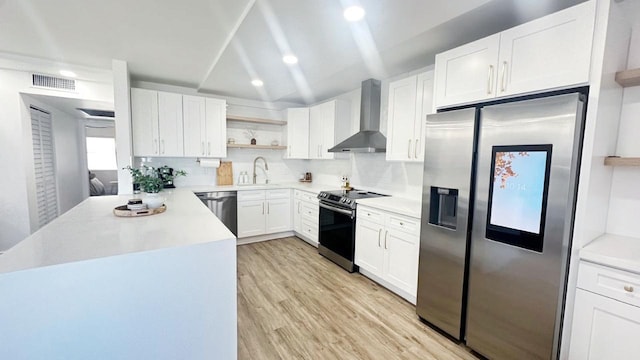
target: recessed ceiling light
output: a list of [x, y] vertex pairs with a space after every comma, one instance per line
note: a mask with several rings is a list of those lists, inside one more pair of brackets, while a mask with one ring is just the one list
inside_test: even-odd
[[251, 84], [256, 87], [262, 87], [263, 85], [263, 81], [259, 79], [255, 79], [251, 81]]
[[61, 70], [59, 71], [60, 75], [67, 77], [74, 77], [74, 79], [77, 75], [74, 72], [67, 70]]
[[298, 58], [296, 56], [292, 55], [284, 55], [282, 59], [284, 63], [291, 65], [295, 64], [298, 62]]
[[359, 6], [351, 6], [345, 9], [343, 14], [346, 20], [349, 21], [353, 22], [361, 20], [365, 15], [365, 12], [363, 8]]

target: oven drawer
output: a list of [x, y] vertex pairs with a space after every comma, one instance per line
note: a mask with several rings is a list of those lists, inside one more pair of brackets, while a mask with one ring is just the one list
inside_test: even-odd
[[375, 209], [363, 206], [358, 206], [357, 211], [357, 219], [359, 220], [361, 219], [366, 221], [370, 221], [381, 224], [384, 224], [384, 214], [382, 211]]
[[628, 304], [640, 307], [640, 275], [638, 274], [603, 266], [585, 261], [581, 261], [579, 267], [577, 287], [605, 296], [615, 299]]
[[390, 213], [389, 212], [387, 220], [387, 227], [390, 229], [395, 229], [412, 235], [419, 236], [420, 228], [420, 223], [418, 219], [403, 216]]

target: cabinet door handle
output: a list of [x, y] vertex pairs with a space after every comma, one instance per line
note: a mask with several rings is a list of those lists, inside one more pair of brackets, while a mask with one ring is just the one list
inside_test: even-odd
[[419, 140], [420, 139], [416, 139], [415, 142], [414, 158], [417, 159], [418, 159]]
[[161, 141], [162, 152], [160, 153], [164, 154], [165, 152], [165, 143], [163, 138]]
[[208, 155], [211, 155], [211, 144], [209, 140], [207, 143]]
[[410, 160], [411, 156], [411, 141], [413, 140], [409, 139], [408, 142], [408, 157]]
[[507, 68], [508, 64], [507, 61], [503, 61], [502, 73], [501, 80], [501, 92], [505, 92], [506, 88], [506, 78]]
[[291, 145], [289, 145], [289, 157], [291, 157]]
[[321, 146], [323, 145], [318, 145], [318, 157], [319, 157], [323, 156], [321, 154]]
[[379, 229], [378, 240], [378, 247], [381, 247], [381, 236], [382, 228]]
[[201, 142], [201, 154], [204, 155], [205, 155], [204, 148], [204, 142], [205, 141]]
[[634, 292], [634, 290], [633, 286], [627, 285], [625, 285], [624, 288], [625, 291], [630, 293], [633, 292]]
[[267, 214], [270, 214], [270, 203], [267, 203]]
[[156, 139], [154, 139], [154, 153], [157, 154], [159, 153], [158, 142], [158, 140]]
[[492, 92], [492, 85], [494, 74], [493, 76], [494, 71], [494, 67], [493, 65], [489, 65], [487, 80], [487, 94], [489, 94], [489, 96]]
[[388, 230], [385, 230], [385, 234], [384, 249], [388, 249], [387, 242], [388, 234]]
[[265, 206], [263, 205], [265, 205], [263, 201], [262, 206], [262, 213], [264, 216], [265, 212]]
[[302, 203], [298, 202], [298, 210], [297, 211], [299, 215], [300, 213], [300, 204]]

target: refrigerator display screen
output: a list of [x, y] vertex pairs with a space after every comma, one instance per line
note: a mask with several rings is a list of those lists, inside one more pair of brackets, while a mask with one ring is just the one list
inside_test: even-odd
[[518, 146], [493, 146], [491, 167], [492, 171], [490, 182], [486, 238], [536, 251], [541, 252], [543, 247], [544, 221], [545, 217], [552, 145], [520, 145]]

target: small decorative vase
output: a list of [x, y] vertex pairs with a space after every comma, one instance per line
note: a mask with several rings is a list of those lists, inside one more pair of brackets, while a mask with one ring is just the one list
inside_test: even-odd
[[256, 145], [257, 143], [255, 138], [252, 138], [251, 141], [251, 145]]
[[146, 204], [149, 209], [155, 209], [160, 207], [163, 205], [165, 198], [158, 193], [146, 193], [145, 197], [143, 199], [143, 203]]

